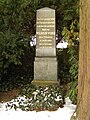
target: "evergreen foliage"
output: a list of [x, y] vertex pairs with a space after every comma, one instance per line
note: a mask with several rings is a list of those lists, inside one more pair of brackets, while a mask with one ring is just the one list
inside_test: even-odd
[[77, 20], [75, 19], [71, 24], [69, 28], [69, 29], [65, 27], [64, 28], [62, 32], [62, 34], [64, 38], [64, 39], [68, 40], [68, 50], [69, 58], [68, 62], [70, 66], [69, 69], [70, 79], [70, 83], [68, 84], [69, 88], [68, 92], [67, 93], [73, 102], [74, 103], [76, 103], [77, 99], [77, 90], [78, 80], [77, 82], [78, 78], [78, 67], [79, 53], [79, 24]]
[[[59, 64], [59, 76], [62, 81], [68, 79], [68, 81], [72, 80], [72, 81], [77, 79], [78, 61], [78, 44], [76, 40], [78, 36], [79, 28], [78, 19], [79, 21], [79, 0], [0, 0], [0, 82], [1, 86], [0, 87], [6, 85], [7, 81], [14, 84], [17, 79], [17, 83], [19, 79], [19, 85], [20, 81], [29, 80], [30, 77], [34, 78], [33, 77], [33, 68], [34, 52], [34, 48], [31, 48], [29, 44], [32, 35], [35, 35], [36, 29], [36, 10], [41, 8], [44, 7], [49, 7], [56, 10], [56, 20], [57, 32], [59, 35], [60, 40], [63, 36], [69, 43], [69, 48], [65, 50], [58, 50], [57, 53], [58, 57], [58, 61], [62, 63], [62, 61], [64, 65]], [[4, 84], [2, 86], [1, 82], [2, 83]], [[62, 57], [63, 54], [63, 59]]]
[[15, 99], [14, 99], [6, 104], [6, 110], [8, 110], [14, 108], [16, 110], [18, 110], [18, 108], [24, 111], [34, 111], [32, 110], [41, 111], [47, 110], [52, 111], [56, 110], [60, 107], [63, 107], [63, 102], [64, 104], [63, 97], [63, 93], [62, 89], [58, 86], [42, 86], [44, 87], [37, 85], [39, 86], [35, 85], [31, 85], [29, 84], [25, 86], [24, 89], [20, 92], [19, 96]]
[[[27, 36], [25, 32], [22, 31], [24, 31], [24, 27], [25, 23], [23, 23], [25, 20], [24, 16], [22, 15], [26, 14], [24, 10], [25, 5], [25, 1], [19, 0], [21, 1], [11, 0], [2, 0], [4, 1], [0, 1], [0, 19], [1, 17], [0, 22], [0, 26], [1, 24], [0, 29], [0, 80], [2, 80], [4, 76], [8, 73], [8, 69], [9, 69], [11, 64], [16, 65], [16, 66], [22, 64], [21, 61], [21, 57], [24, 53], [24, 49], [27, 48], [28, 48], [28, 40], [30, 39], [28, 34]], [[27, 27], [26, 25], [25, 27]]]

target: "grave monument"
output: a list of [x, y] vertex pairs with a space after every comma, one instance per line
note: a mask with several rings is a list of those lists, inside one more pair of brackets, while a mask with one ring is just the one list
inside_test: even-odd
[[56, 32], [55, 17], [55, 11], [56, 10], [52, 9], [46, 7], [38, 10], [37, 9], [36, 22], [36, 54], [34, 64], [34, 78], [33, 82], [38, 82], [43, 81], [49, 83], [47, 82], [53, 83], [57, 83], [57, 65], [56, 48], [56, 39], [55, 41], [56, 36]]

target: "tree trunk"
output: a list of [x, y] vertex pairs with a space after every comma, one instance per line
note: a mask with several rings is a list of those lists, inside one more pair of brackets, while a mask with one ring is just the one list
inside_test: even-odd
[[90, 120], [90, 0], [80, 0], [80, 43], [79, 58], [79, 68], [78, 83], [78, 109], [77, 114], [78, 112], [77, 116], [78, 114], [78, 120]]

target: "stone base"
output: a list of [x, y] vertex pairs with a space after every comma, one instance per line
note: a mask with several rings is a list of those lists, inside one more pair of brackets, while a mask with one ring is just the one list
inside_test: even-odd
[[57, 82], [57, 61], [56, 57], [37, 57], [35, 58], [34, 67], [34, 80], [51, 80], [49, 81], [53, 80], [51, 81], [56, 80]]
[[33, 80], [31, 83], [31, 84], [36, 85], [44, 86], [49, 85], [59, 85], [59, 81], [53, 80]]

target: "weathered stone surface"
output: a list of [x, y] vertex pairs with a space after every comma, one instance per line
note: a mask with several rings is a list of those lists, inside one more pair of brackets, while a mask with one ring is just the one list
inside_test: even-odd
[[55, 10], [45, 7], [46, 8], [44, 8], [37, 10], [36, 27], [36, 37], [37, 41], [36, 46], [36, 55], [34, 65], [34, 80], [47, 80], [45, 81], [57, 80], [57, 66], [56, 49], [56, 42], [55, 37], [56, 33], [55, 30], [56, 32], [55, 23]]
[[36, 27], [36, 35], [37, 41], [36, 52], [36, 56], [56, 56], [56, 46], [55, 33], [56, 35], [55, 30], [56, 32], [55, 27], [55, 10], [45, 7], [46, 8], [44, 8], [37, 10], [37, 14]]
[[52, 58], [48, 57], [42, 58], [44, 57], [40, 58], [42, 57], [38, 58], [36, 58], [34, 64], [34, 79], [37, 80], [57, 80], [57, 61], [56, 57], [54, 58], [50, 57]]

